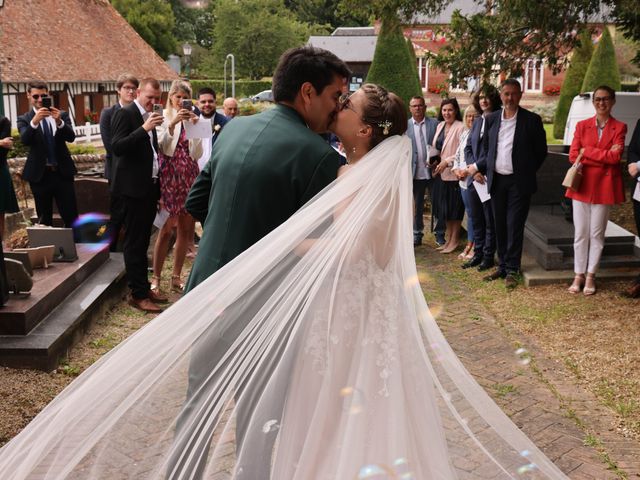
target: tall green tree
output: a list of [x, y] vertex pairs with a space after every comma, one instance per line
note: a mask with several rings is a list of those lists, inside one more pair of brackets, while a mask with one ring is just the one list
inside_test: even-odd
[[255, 79], [272, 75], [280, 56], [286, 49], [304, 44], [311, 30], [310, 26], [297, 20], [293, 14], [285, 8], [283, 0], [219, 0], [214, 7], [214, 19], [212, 32], [213, 44], [210, 53], [203, 62], [202, 71], [215, 75], [221, 75], [226, 55], [230, 53], [234, 54], [237, 74]]
[[582, 91], [582, 86], [587, 69], [593, 53], [593, 45], [590, 31], [584, 30], [580, 35], [580, 42], [573, 51], [568, 68], [566, 72], [562, 86], [554, 120], [554, 138], [563, 138], [568, 114], [573, 98]]
[[531, 58], [544, 59], [548, 67], [557, 73], [568, 63], [568, 54], [578, 42], [578, 38], [573, 32], [583, 30], [590, 16], [600, 13], [600, 0], [542, 0], [534, 2], [527, 0], [514, 0], [507, 2], [490, 1], [486, 2], [475, 2], [485, 6], [484, 11], [470, 15], [463, 15], [458, 9], [454, 12], [450, 26], [445, 32], [448, 43], [433, 57], [435, 66], [451, 73], [453, 83], [463, 83], [466, 77], [475, 77], [487, 84], [499, 71], [513, 77], [522, 75], [526, 61]]
[[640, 7], [637, 0], [609, 0], [608, 3], [612, 9], [612, 14], [617, 27], [621, 29], [627, 39], [637, 42], [637, 52], [633, 62], [640, 66]]
[[605, 27], [589, 64], [582, 86], [582, 92], [591, 91], [601, 85], [606, 85], [618, 92], [621, 88], [621, 82], [612, 39], [609, 30]]
[[401, 97], [407, 107], [412, 96], [422, 94], [415, 62], [415, 57], [412, 58], [407, 42], [403, 34], [399, 19], [387, 17], [382, 20], [381, 30], [379, 34], [373, 60], [366, 81], [370, 83], [376, 83], [395, 93]]
[[112, 4], [118, 11], [136, 31], [164, 60], [169, 54], [173, 53], [176, 47], [176, 40], [173, 34], [175, 19], [171, 6], [166, 0], [112, 0]]
[[365, 14], [349, 11], [340, 7], [340, 0], [285, 0], [285, 6], [294, 13], [297, 19], [303, 23], [314, 24], [323, 27], [327, 33], [332, 31], [339, 27], [356, 27], [369, 25], [369, 17]]
[[213, 20], [212, 9], [208, 7], [206, 8], [189, 8], [185, 6], [181, 0], [169, 0], [175, 19], [175, 24], [173, 30], [173, 35], [179, 43], [188, 42], [208, 49], [212, 45], [211, 36], [211, 27]]

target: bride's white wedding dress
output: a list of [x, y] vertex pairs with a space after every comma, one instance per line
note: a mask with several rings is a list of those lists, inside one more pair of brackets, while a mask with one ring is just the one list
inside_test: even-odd
[[418, 281], [412, 244], [410, 143], [406, 137], [393, 137], [384, 141], [277, 230], [230, 263], [80, 376], [0, 452], [0, 479], [97, 478], [303, 480], [501, 478], [566, 478], [507, 417], [463, 368], [431, 317]]

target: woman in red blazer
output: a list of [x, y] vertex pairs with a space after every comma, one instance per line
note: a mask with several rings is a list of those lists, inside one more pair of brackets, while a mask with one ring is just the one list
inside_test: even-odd
[[623, 185], [621, 160], [627, 128], [625, 124], [614, 119], [610, 114], [615, 101], [615, 91], [607, 86], [600, 86], [593, 92], [593, 102], [596, 112], [596, 116], [582, 121], [577, 124], [570, 150], [569, 158], [573, 165], [581, 154], [582, 182], [577, 192], [567, 188], [566, 197], [572, 198], [574, 230], [574, 280], [568, 291], [572, 293], [578, 293], [584, 285], [583, 295], [592, 295], [596, 292], [595, 277], [604, 245], [604, 238], [611, 205], [624, 202], [625, 198]]

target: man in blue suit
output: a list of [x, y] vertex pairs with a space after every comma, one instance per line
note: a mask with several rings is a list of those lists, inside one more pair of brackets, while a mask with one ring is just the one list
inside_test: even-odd
[[[429, 189], [431, 195], [432, 175], [428, 162], [428, 147], [432, 142], [438, 124], [437, 120], [426, 117], [426, 106], [424, 98], [420, 96], [414, 96], [410, 101], [410, 110], [412, 117], [408, 123], [407, 134], [411, 140], [413, 153], [412, 160], [413, 189], [414, 203], [414, 221], [413, 225], [414, 247], [422, 244], [424, 225], [423, 219], [425, 190]], [[441, 218], [436, 219], [435, 232], [436, 242], [440, 245], [444, 244], [445, 223]], [[430, 195], [432, 202], [434, 198]]]
[[49, 98], [47, 83], [35, 81], [29, 84], [27, 93], [31, 106], [30, 111], [18, 117], [17, 124], [21, 141], [29, 150], [22, 174], [22, 179], [29, 182], [34, 198], [39, 223], [49, 226], [53, 225], [53, 201], [55, 201], [65, 227], [71, 228], [78, 215], [74, 184], [76, 168], [66, 144], [75, 141], [75, 134], [68, 113], [57, 109], [53, 104], [49, 107], [43, 106], [43, 98]]
[[521, 263], [525, 225], [529, 210], [531, 197], [537, 189], [536, 175], [547, 154], [546, 136], [540, 116], [518, 106], [523, 95], [520, 84], [516, 79], [507, 79], [502, 85], [500, 94], [504, 109], [494, 112], [486, 117], [485, 133], [479, 158], [476, 163], [468, 166], [469, 174], [474, 175], [479, 172], [486, 176], [493, 207], [499, 265], [497, 270], [483, 279], [488, 281], [504, 278], [506, 287], [510, 289], [517, 287]]

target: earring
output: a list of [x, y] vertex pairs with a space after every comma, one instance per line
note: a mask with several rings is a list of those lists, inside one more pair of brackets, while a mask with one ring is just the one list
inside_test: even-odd
[[352, 153], [355, 154], [356, 153], [356, 149], [355, 145], [352, 149]]

